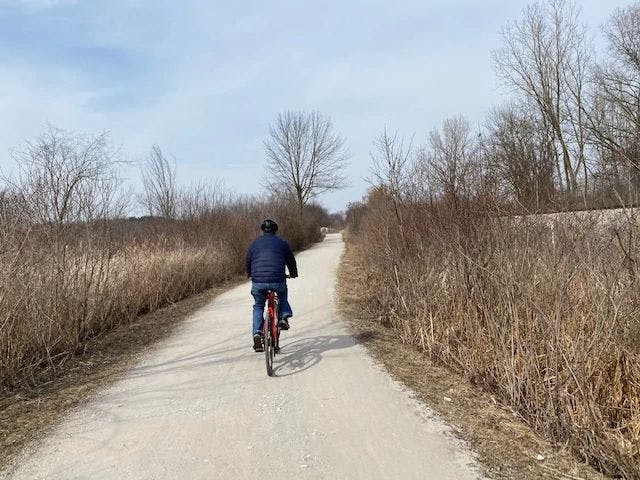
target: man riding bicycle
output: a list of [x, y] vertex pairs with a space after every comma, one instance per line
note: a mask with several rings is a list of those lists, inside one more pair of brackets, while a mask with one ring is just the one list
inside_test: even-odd
[[254, 298], [252, 325], [253, 339], [253, 347], [256, 352], [264, 351], [262, 328], [264, 307], [268, 290], [274, 291], [278, 294], [280, 316], [278, 326], [283, 330], [289, 330], [289, 319], [294, 314], [288, 301], [288, 293], [286, 281], [285, 266], [288, 270], [291, 278], [296, 278], [298, 274], [295, 258], [288, 243], [276, 235], [278, 228], [277, 222], [267, 218], [261, 225], [262, 235], [254, 240], [247, 250], [246, 257], [246, 272], [248, 277], [252, 279], [251, 293]]

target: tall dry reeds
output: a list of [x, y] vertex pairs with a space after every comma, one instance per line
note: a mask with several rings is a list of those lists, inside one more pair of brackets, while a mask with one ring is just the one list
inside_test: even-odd
[[[268, 215], [269, 205], [255, 204], [250, 215], [229, 210], [189, 220], [144, 219], [114, 220], [88, 225], [42, 226], [9, 230], [6, 223], [2, 229], [2, 249], [0, 253], [0, 387], [7, 388], [19, 383], [36, 381], [35, 374], [46, 368], [56, 368], [68, 355], [82, 351], [88, 339], [134, 319], [138, 316], [202, 291], [240, 275], [244, 268], [244, 252], [250, 241], [259, 234], [260, 214]], [[282, 226], [297, 248], [302, 248], [318, 237], [303, 234], [295, 223], [287, 225], [286, 218]], [[284, 214], [281, 206], [275, 209], [277, 219]], [[291, 216], [297, 215], [297, 208], [291, 207]], [[312, 232], [320, 232], [317, 224]]]
[[[143, 240], [123, 242], [114, 237], [114, 232], [97, 226], [85, 227], [86, 233], [66, 231], [53, 236], [41, 231], [15, 232], [11, 243], [6, 241], [9, 234], [5, 232], [4, 247], [0, 254], [0, 319], [0, 385], [7, 386], [26, 379], [44, 366], [56, 367], [58, 360], [71, 353], [82, 351], [86, 340], [119, 324], [130, 322], [139, 315], [203, 290], [234, 276], [241, 271], [238, 255], [224, 239], [225, 228], [202, 244], [178, 234], [163, 236], [147, 234]], [[186, 232], [189, 226], [185, 223], [181, 228]], [[245, 235], [242, 242], [247, 244], [249, 237]]]
[[399, 213], [389, 201], [370, 199], [351, 217], [357, 221], [348, 237], [348, 260], [357, 273], [350, 275], [344, 298], [357, 303], [364, 316], [397, 329], [401, 341], [418, 346], [435, 360], [465, 375], [474, 383], [490, 391], [517, 412], [526, 422], [560, 444], [569, 444], [575, 452], [606, 473], [630, 478], [640, 478], [640, 287], [639, 282], [640, 228], [634, 213], [569, 213], [544, 216], [506, 216], [471, 205], [448, 208], [443, 203], [403, 205]]

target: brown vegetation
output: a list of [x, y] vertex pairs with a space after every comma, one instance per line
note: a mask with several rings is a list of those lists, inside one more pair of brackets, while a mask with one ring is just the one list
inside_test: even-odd
[[52, 129], [17, 155], [20, 169], [14, 178], [6, 178], [0, 209], [0, 388], [7, 389], [26, 383], [37, 383], [38, 373], [45, 367], [54, 372], [70, 355], [83, 351], [88, 340], [119, 325], [128, 323], [141, 315], [221, 283], [243, 272], [244, 249], [259, 231], [258, 227], [263, 216], [272, 216], [282, 224], [282, 232], [296, 250], [319, 238], [319, 228], [326, 214], [319, 206], [306, 206], [302, 217], [297, 206], [285, 201], [232, 198], [201, 185], [190, 190], [177, 191], [173, 171], [158, 147], [154, 147], [145, 179], [146, 195], [141, 195], [151, 212], [164, 216], [122, 219], [126, 206], [118, 187], [117, 166], [105, 135], [90, 137], [75, 135]]
[[529, 424], [560, 444], [567, 443], [581, 456], [606, 473], [635, 479], [640, 473], [640, 322], [638, 318], [639, 292], [637, 284], [637, 227], [630, 225], [609, 229], [595, 217], [583, 218], [577, 223], [567, 218], [541, 219], [521, 217], [490, 218], [465, 209], [458, 211], [439, 206], [416, 205], [403, 207], [403, 233], [390, 204], [371, 201], [356, 230], [349, 235], [354, 259], [364, 265], [365, 274], [353, 280], [360, 309], [373, 319], [398, 330], [402, 341], [418, 346], [434, 359], [467, 376], [470, 381], [491, 392], [516, 411]]
[[359, 300], [367, 286], [360, 282], [354, 286], [351, 279], [366, 274], [367, 267], [352, 250], [353, 244], [347, 244], [338, 275], [338, 288], [341, 292], [339, 306], [354, 335], [394, 378], [406, 385], [440, 417], [453, 427], [455, 434], [470, 444], [488, 478], [495, 479], [561, 479], [602, 480], [606, 477], [575, 457], [567, 448], [558, 448], [523, 422], [512, 408], [497, 401], [495, 395], [489, 391], [481, 391], [465, 379], [464, 374], [454, 372], [436, 358], [431, 358], [416, 344], [398, 342], [397, 330], [384, 327], [362, 309]]

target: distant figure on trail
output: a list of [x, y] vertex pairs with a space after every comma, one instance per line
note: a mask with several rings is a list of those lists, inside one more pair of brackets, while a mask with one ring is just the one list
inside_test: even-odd
[[264, 308], [268, 291], [273, 290], [278, 294], [280, 316], [278, 324], [281, 330], [289, 330], [289, 319], [294, 314], [288, 301], [288, 292], [286, 280], [285, 265], [288, 269], [290, 278], [296, 278], [298, 274], [296, 260], [288, 243], [276, 235], [278, 228], [277, 222], [267, 218], [261, 225], [262, 235], [255, 239], [249, 247], [246, 254], [246, 274], [252, 281], [251, 293], [254, 299], [252, 323], [253, 341], [253, 347], [256, 352], [264, 351], [262, 329]]

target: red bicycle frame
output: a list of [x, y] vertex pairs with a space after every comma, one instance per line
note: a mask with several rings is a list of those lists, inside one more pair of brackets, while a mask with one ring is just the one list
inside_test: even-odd
[[273, 291], [267, 291], [267, 315], [263, 322], [263, 329], [264, 347], [267, 373], [270, 377], [274, 375], [273, 362], [275, 354], [279, 352], [279, 331], [277, 315], [278, 315], [278, 300], [277, 293]]
[[276, 341], [278, 340], [277, 321], [277, 306], [278, 298], [277, 293], [273, 291], [269, 291], [267, 295], [267, 318], [263, 324], [263, 332], [265, 339], [267, 330], [269, 328], [271, 332], [271, 337]]

